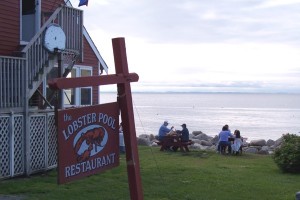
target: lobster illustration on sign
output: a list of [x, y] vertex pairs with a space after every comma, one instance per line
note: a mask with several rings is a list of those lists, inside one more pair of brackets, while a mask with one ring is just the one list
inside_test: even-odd
[[78, 162], [82, 162], [88, 160], [91, 156], [91, 152], [93, 151], [98, 152], [97, 149], [97, 147], [102, 147], [102, 145], [101, 144], [105, 135], [105, 134], [104, 130], [100, 127], [98, 127], [93, 129], [92, 129], [85, 132], [86, 133], [81, 133], [81, 135], [80, 137], [75, 144], [74, 149], [77, 155], [77, 160]]

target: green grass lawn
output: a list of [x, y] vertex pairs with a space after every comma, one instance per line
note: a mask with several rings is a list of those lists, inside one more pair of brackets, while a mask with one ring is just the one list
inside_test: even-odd
[[[251, 154], [244, 154], [241, 156], [225, 156], [210, 152], [194, 150], [188, 153], [174, 152], [160, 152], [158, 147], [139, 147], [139, 151], [144, 200], [181, 200], [185, 199], [202, 200], [218, 199], [230, 200], [235, 199], [276, 200], [295, 199], [296, 192], [300, 190], [300, 174], [287, 174], [283, 173], [279, 170], [270, 156], [266, 156]], [[2, 180], [0, 183], [0, 194], [11, 195], [19, 195], [31, 200], [39, 199], [44, 200], [51, 199], [82, 199], [87, 200], [98, 199], [111, 200], [130, 199], [125, 159], [125, 155], [121, 155], [120, 166], [111, 170], [63, 185], [57, 185], [57, 175], [56, 170], [54, 170], [27, 178], [18, 178], [10, 180]]]

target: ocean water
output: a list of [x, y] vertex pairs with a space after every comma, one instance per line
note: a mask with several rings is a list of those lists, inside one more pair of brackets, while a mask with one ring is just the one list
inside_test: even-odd
[[[219, 133], [223, 125], [228, 124], [232, 132], [237, 129], [241, 131], [241, 135], [250, 141], [254, 139], [271, 139], [276, 140], [284, 134], [289, 133], [300, 135], [300, 94], [244, 94], [236, 93], [232, 94], [214, 93], [132, 93], [136, 131], [137, 135], [144, 134], [152, 134], [157, 135], [159, 128], [165, 119], [169, 121], [169, 127], [173, 126], [177, 129], [181, 130], [181, 124], [186, 123], [191, 134], [194, 131], [201, 131], [207, 135], [214, 136]], [[100, 93], [100, 103], [114, 102], [117, 98], [116, 93]]]

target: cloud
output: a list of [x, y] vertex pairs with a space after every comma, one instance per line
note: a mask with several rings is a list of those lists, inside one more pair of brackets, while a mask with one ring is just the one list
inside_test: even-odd
[[259, 8], [266, 8], [275, 7], [290, 6], [294, 6], [296, 4], [300, 4], [300, 1], [298, 0], [266, 0], [262, 2], [258, 7]]
[[[85, 19], [85, 24], [92, 29], [101, 28], [115, 35], [120, 35], [141, 38], [146, 41], [158, 43], [185, 43], [230, 42], [251, 41], [284, 42], [300, 44], [298, 35], [300, 26], [299, 1], [283, 0], [285, 1], [242, 1], [230, 0], [225, 2], [205, 0], [193, 0], [187, 1], [177, 0], [161, 1], [157, 0], [153, 1], [119, 1], [113, 0], [111, 1], [96, 1], [95, 6], [91, 0], [89, 7], [84, 8], [86, 12]], [[289, 6], [287, 10], [286, 6]]]
[[127, 53], [130, 70], [139, 74], [141, 80], [133, 87], [139, 90], [147, 89], [151, 90], [159, 88], [163, 90], [174, 89], [205, 91], [212, 89], [215, 91], [221, 88], [226, 91], [231, 89], [235, 91], [242, 88], [247, 91], [279, 91], [290, 90], [299, 91], [300, 49], [300, 0], [232, 0], [222, 1], [200, 0], [145, 0], [141, 1], [127, 0], [120, 1], [116, 0], [98, 0], [89, 2], [89, 7], [79, 7], [84, 9], [84, 22], [86, 27], [110, 68], [110, 74], [114, 71], [113, 55], [111, 45], [111, 38], [118, 37], [126, 37]]

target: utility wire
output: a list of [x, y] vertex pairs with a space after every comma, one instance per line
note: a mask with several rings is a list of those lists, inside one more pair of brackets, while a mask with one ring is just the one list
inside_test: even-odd
[[[164, 172], [163, 174], [159, 166], [156, 158], [153, 151], [153, 147], [151, 146], [149, 146], [150, 151], [152, 156], [155, 163], [156, 168], [158, 173], [156, 174], [160, 177], [159, 178], [161, 181], [162, 186], [168, 185], [167, 184], [167, 182], [164, 176]], [[142, 121], [138, 110], [136, 106], [134, 101], [132, 100], [134, 108], [137, 114], [139, 122], [140, 121], [142, 128], [144, 134], [146, 134], [146, 132]], [[169, 198], [171, 197], [170, 192], [169, 190], [166, 190], [167, 193]]]

